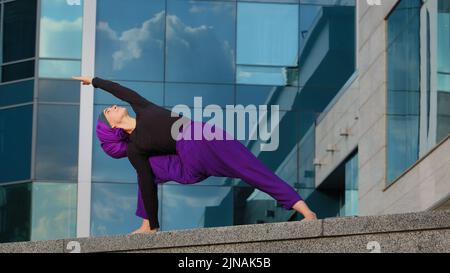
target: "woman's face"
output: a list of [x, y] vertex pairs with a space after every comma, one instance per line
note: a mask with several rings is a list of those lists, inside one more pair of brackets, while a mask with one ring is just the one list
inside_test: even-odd
[[127, 108], [123, 107], [120, 107], [116, 105], [111, 105], [113, 106], [108, 107], [103, 110], [106, 117], [112, 128], [116, 128], [121, 122], [124, 117], [128, 115], [128, 113]]

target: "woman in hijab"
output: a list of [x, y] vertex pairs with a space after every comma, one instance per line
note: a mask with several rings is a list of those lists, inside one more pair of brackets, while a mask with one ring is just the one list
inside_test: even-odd
[[[238, 178], [273, 197], [286, 210], [295, 210], [304, 216], [304, 220], [312, 220], [317, 219], [316, 214], [311, 211], [300, 195], [286, 182], [276, 175], [247, 149], [242, 143], [217, 126], [208, 123], [193, 121], [183, 117], [179, 119], [181, 125], [175, 134], [174, 142], [175, 146], [174, 153], [169, 149], [161, 152], [145, 153], [146, 164], [152, 179], [148, 181], [144, 180], [148, 177], [142, 174], [130, 158], [130, 150], [136, 138], [132, 138], [133, 130], [137, 128], [143, 117], [142, 112], [137, 112], [137, 120], [129, 116], [125, 108], [114, 105], [99, 115], [96, 127], [96, 134], [99, 139], [104, 152], [114, 158], [127, 157], [138, 172], [138, 183], [139, 187], [137, 215], [144, 219], [141, 227], [132, 233], [155, 233], [159, 228], [156, 209], [148, 207], [148, 197], [152, 197], [151, 204], [158, 203], [156, 192], [157, 184], [173, 181], [182, 184], [192, 184], [200, 182], [211, 176]], [[157, 106], [139, 95], [134, 91], [118, 84], [98, 78], [80, 77], [74, 77], [74, 79], [81, 80], [83, 84], [93, 84], [94, 87], [98, 86], [132, 105], [138, 103], [146, 107], [148, 103], [152, 107], [137, 110], [150, 112]], [[202, 138], [198, 140], [192, 138], [195, 130], [201, 130]], [[160, 130], [162, 127], [153, 126], [151, 130]], [[152, 183], [152, 191], [146, 191], [149, 187], [148, 183]], [[114, 111], [117, 113], [109, 116], [107, 111]], [[171, 122], [172, 127], [178, 119]], [[138, 149], [142, 147], [137, 145], [134, 149]], [[160, 131], [158, 136], [164, 135]], [[159, 119], [164, 118], [161, 114]], [[170, 135], [174, 135], [172, 130]], [[151, 132], [148, 137], [152, 137]]]

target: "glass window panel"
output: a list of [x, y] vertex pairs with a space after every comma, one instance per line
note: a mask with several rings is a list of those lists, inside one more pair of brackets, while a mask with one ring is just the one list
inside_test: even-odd
[[236, 82], [243, 84], [260, 84], [284, 86], [285, 85], [298, 85], [298, 14], [298, 5], [255, 3], [238, 3], [237, 50], [237, 69]]
[[0, 158], [2, 169], [0, 173], [0, 182], [17, 181], [30, 179], [31, 155], [32, 130], [33, 112], [33, 105], [27, 105], [6, 109], [0, 110]]
[[96, 74], [104, 78], [109, 78], [117, 80], [129, 80], [160, 81], [164, 81], [164, 46], [165, 4], [165, 0], [153, 0], [150, 5], [148, 0], [133, 0], [133, 8], [130, 8], [130, 2], [121, 0], [99, 0], [97, 4], [96, 66]]
[[437, 102], [438, 106], [437, 113], [437, 143], [449, 135], [450, 131], [450, 77], [450, 2], [445, 0], [439, 0], [438, 7], [439, 10], [438, 15], [438, 50], [437, 55], [438, 69], [437, 80], [438, 98]]
[[[137, 203], [137, 194], [138, 188], [137, 184], [97, 183], [92, 183], [91, 220], [91, 236], [110, 236], [115, 235], [128, 234], [138, 228], [142, 223], [142, 219], [135, 215]], [[161, 229], [165, 229], [162, 223], [162, 203], [162, 190], [161, 186], [158, 186], [158, 192], [159, 208], [158, 212]]]
[[359, 212], [358, 205], [358, 175], [359, 177], [358, 168], [358, 153], [350, 159], [345, 163], [345, 180], [344, 199], [344, 203], [341, 209], [340, 216], [357, 216]]
[[295, 102], [298, 95], [298, 91], [297, 87], [290, 87], [268, 86], [241, 85], [240, 85], [238, 85], [236, 92], [236, 104], [241, 104], [245, 106], [250, 105], [255, 105], [257, 108], [261, 105], [278, 105], [280, 110], [292, 110]]
[[448, 77], [450, 72], [450, 2], [445, 0], [439, 0], [438, 26], [438, 67], [438, 71], [446, 73]]
[[450, 131], [450, 92], [438, 92], [437, 109], [438, 112], [437, 117], [437, 141], [438, 143], [449, 135]]
[[178, 104], [183, 104], [194, 108], [194, 97], [201, 97], [203, 107], [213, 104], [218, 105], [223, 107], [234, 104], [234, 85], [218, 85], [196, 84], [182, 84], [166, 83], [165, 94], [166, 95], [165, 102], [166, 106], [174, 106]]
[[2, 76], [1, 80], [2, 82], [6, 82], [29, 78], [34, 77], [34, 70], [35, 62], [33, 61], [27, 61], [23, 62], [15, 63], [7, 65], [3, 65], [2, 70]]
[[388, 115], [387, 126], [388, 135], [387, 138], [387, 177], [388, 183], [392, 182], [395, 179], [415, 162], [418, 158], [419, 148], [419, 132], [418, 128], [419, 116], [398, 116]]
[[253, 66], [237, 65], [236, 83], [243, 84], [249, 84], [272, 85], [280, 86], [293, 85], [298, 85], [298, 69], [296, 68], [292, 69], [284, 67], [268, 66]]
[[306, 86], [300, 87], [299, 95], [298, 95], [293, 107], [302, 111], [306, 111], [306, 112], [310, 111], [314, 112], [319, 113], [323, 112], [324, 110], [337, 94], [339, 89], [332, 87], [327, 87], [319, 86], [310, 85]]
[[75, 75], [81, 75], [81, 61], [56, 60], [39, 60], [39, 78], [70, 78]]
[[58, 80], [41, 79], [39, 82], [38, 101], [54, 102], [80, 103], [80, 83], [70, 80]]
[[298, 66], [298, 5], [274, 4], [252, 3], [238, 3], [237, 48], [237, 64], [250, 65], [281, 66]]
[[51, 183], [37, 182], [33, 183], [32, 196], [32, 221], [31, 240], [52, 240], [76, 237], [77, 202], [77, 183]]
[[42, 0], [41, 5], [40, 32], [40, 39], [39, 56], [42, 57], [67, 58], [81, 58], [82, 34], [82, 24], [83, 0], [79, 0], [77, 4], [75, 5], [66, 0]]
[[391, 44], [401, 34], [408, 28], [411, 21], [416, 21], [418, 16], [417, 12], [420, 8], [422, 4], [420, 0], [401, 0], [389, 17], [389, 24], [387, 29], [388, 33], [388, 44]]
[[[95, 134], [95, 127], [97, 123], [98, 116], [101, 112], [108, 105], [95, 105], [94, 110], [93, 138], [92, 163], [92, 180], [98, 182], [122, 182], [137, 183], [137, 175], [135, 170], [129, 161], [127, 157], [119, 159], [112, 158], [104, 152], [100, 145], [100, 142]], [[134, 117], [136, 116], [134, 112], [130, 106], [125, 106], [128, 110], [129, 114]]]
[[163, 185], [162, 213], [163, 217], [162, 222], [162, 226], [164, 230], [174, 230], [207, 227], [228, 226], [233, 225], [234, 209], [234, 190], [230, 187], [224, 187], [202, 186], [188, 187], [184, 185]]
[[419, 90], [403, 91], [389, 90], [388, 95], [388, 102], [389, 100], [388, 109], [388, 113], [392, 115], [419, 115], [420, 109], [420, 98], [418, 94]]
[[450, 74], [438, 74], [438, 90], [441, 91], [446, 92], [450, 92]]
[[4, 14], [3, 37], [3, 63], [34, 57], [35, 53], [36, 25], [36, 0], [18, 0], [4, 3]]
[[299, 34], [300, 52], [299, 85], [309, 87], [313, 86], [317, 87], [332, 88], [337, 92], [348, 80], [355, 71], [356, 41], [356, 8], [355, 1], [335, 1], [328, 0], [324, 1], [301, 1], [300, 10], [300, 21]]
[[78, 156], [79, 106], [63, 105], [54, 105], [38, 104], [38, 112], [36, 150], [36, 178], [43, 180], [68, 180], [72, 181], [77, 180], [78, 170]]
[[402, 0], [388, 18], [387, 81], [387, 184], [391, 183], [418, 159], [419, 151], [420, 78], [420, 1], [412, 1]]
[[[158, 105], [163, 105], [163, 84], [161, 83], [137, 82], [123, 81], [114, 81], [133, 90], [137, 92], [142, 96], [148, 100]], [[94, 92], [94, 100], [96, 104], [107, 104], [111, 105], [115, 104], [122, 105], [127, 104], [127, 103], [117, 98], [108, 92], [100, 89]]]
[[33, 79], [28, 81], [25, 81], [9, 84], [0, 85], [0, 107], [5, 106], [23, 103], [29, 102], [33, 102], [34, 87], [34, 83]]
[[166, 81], [194, 82], [223, 83], [234, 83], [235, 79], [235, 41], [236, 3], [228, 2], [189, 1], [167, 0], [167, 28], [166, 32], [167, 40]]
[[22, 183], [20, 184], [16, 184], [5, 186], [0, 186], [0, 243], [24, 241], [30, 241], [31, 218], [31, 183]]

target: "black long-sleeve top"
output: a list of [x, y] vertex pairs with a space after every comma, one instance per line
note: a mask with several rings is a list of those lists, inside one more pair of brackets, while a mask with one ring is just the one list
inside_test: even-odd
[[136, 170], [139, 177], [139, 184], [145, 209], [149, 218], [149, 222], [152, 229], [160, 227], [158, 217], [158, 202], [157, 187], [154, 174], [148, 160], [149, 156], [167, 154], [176, 154], [176, 140], [172, 138], [171, 129], [174, 122], [178, 120], [180, 116], [171, 117], [171, 111], [155, 104], [147, 100], [134, 91], [117, 83], [99, 78], [100, 77], [94, 77], [91, 84], [96, 88], [100, 88], [110, 93], [116, 97], [130, 104], [136, 114], [136, 126], [129, 137], [130, 140], [127, 147], [127, 155], [130, 162]]

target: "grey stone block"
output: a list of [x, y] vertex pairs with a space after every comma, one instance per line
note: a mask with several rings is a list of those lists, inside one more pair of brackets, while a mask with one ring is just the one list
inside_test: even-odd
[[430, 211], [414, 213], [399, 214], [395, 214], [376, 216], [350, 217], [324, 219], [323, 234], [325, 236], [333, 236], [342, 235], [361, 234], [387, 232], [404, 231], [421, 230], [443, 228], [450, 228], [450, 210], [444, 211]]
[[141, 234], [135, 235], [89, 238], [82, 238], [65, 240], [65, 243], [72, 241], [80, 242], [81, 252], [125, 251], [128, 250], [151, 249], [156, 249], [178, 247], [240, 243], [252, 241], [262, 241], [281, 240], [318, 237], [322, 235], [322, 220], [317, 221], [272, 223], [264, 224], [231, 226], [227, 227], [205, 228], [191, 229], [171, 231], [164, 231], [149, 235], [145, 235]]
[[6, 243], [0, 244], [0, 253], [63, 253], [63, 244], [64, 244], [63, 240], [54, 240], [50, 241], [32, 241], [28, 242]]
[[159, 249], [151, 249], [135, 251], [130, 251], [136, 253], [237, 253], [369, 253], [373, 252], [386, 253], [450, 253], [450, 230], [430, 230], [426, 231], [422, 231], [387, 233], [364, 235], [360, 235], [299, 239], [283, 241], [274, 241], [217, 245]]

